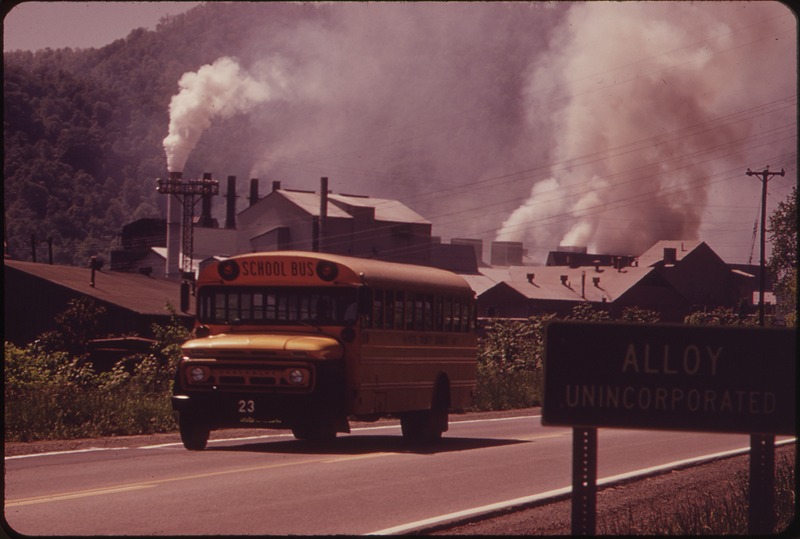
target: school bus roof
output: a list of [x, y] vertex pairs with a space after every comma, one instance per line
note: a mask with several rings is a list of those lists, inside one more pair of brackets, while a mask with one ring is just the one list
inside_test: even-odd
[[[311, 261], [327, 261], [348, 269], [361, 278], [353, 283], [361, 283], [374, 287], [386, 287], [411, 289], [423, 292], [467, 293], [472, 294], [471, 288], [464, 278], [454, 273], [437, 268], [332, 254], [301, 251], [269, 251], [234, 256], [227, 259], [241, 262], [253, 258], [278, 260], [283, 259], [301, 259]], [[213, 265], [202, 272], [212, 271]], [[205, 280], [202, 274], [200, 280]]]

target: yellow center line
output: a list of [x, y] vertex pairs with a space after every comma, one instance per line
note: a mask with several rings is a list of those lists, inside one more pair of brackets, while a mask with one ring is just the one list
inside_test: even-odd
[[97, 496], [141, 489], [151, 488], [161, 484], [180, 481], [206, 478], [239, 473], [245, 473], [290, 466], [330, 461], [330, 458], [318, 458], [303, 461], [279, 463], [250, 467], [194, 474], [125, 484], [78, 491], [59, 493], [6, 501], [5, 506], [6, 508], [44, 503], [93, 496]]
[[346, 461], [364, 459], [380, 457], [396, 455], [401, 453], [387, 452], [378, 452], [376, 453], [372, 453], [361, 455], [338, 457], [329, 459], [322, 461], [325, 463], [336, 463]]
[[151, 488], [156, 485], [140, 484], [142, 485], [132, 485], [116, 487], [112, 487], [83, 491], [78, 491], [70, 493], [47, 495], [10, 501], [5, 503], [6, 508], [30, 505], [85, 497], [94, 496], [141, 489]]

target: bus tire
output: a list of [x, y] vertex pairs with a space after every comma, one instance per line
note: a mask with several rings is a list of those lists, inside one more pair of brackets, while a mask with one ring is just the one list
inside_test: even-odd
[[327, 441], [334, 440], [337, 435], [336, 429], [332, 422], [321, 422], [317, 423], [299, 424], [292, 427], [292, 432], [295, 438], [299, 440], [318, 441]]
[[179, 412], [179, 427], [181, 440], [185, 448], [189, 450], [198, 451], [205, 449], [210, 435], [210, 429], [193, 415], [186, 412]]
[[443, 431], [440, 426], [441, 422], [441, 411], [427, 410], [422, 411], [408, 412], [401, 415], [401, 430], [403, 438], [412, 443], [432, 443], [441, 439]]
[[443, 433], [448, 430], [448, 416], [450, 399], [449, 386], [446, 375], [442, 375], [437, 381], [431, 405], [431, 409], [411, 412], [401, 415], [401, 431], [404, 438], [413, 443], [432, 443], [440, 440]]

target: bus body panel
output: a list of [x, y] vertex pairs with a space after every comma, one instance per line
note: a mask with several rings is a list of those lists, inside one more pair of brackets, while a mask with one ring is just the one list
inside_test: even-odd
[[471, 404], [472, 393], [476, 380], [476, 363], [475, 359], [476, 339], [474, 334], [430, 332], [401, 332], [374, 330], [364, 330], [358, 381], [361, 401], [353, 406], [355, 414], [389, 413], [430, 408], [435, 383], [441, 374], [446, 376], [450, 386], [451, 408], [463, 410]]
[[[347, 416], [369, 417], [425, 411], [446, 402], [449, 409], [465, 409], [470, 405], [476, 377], [476, 337], [474, 329], [474, 293], [462, 277], [440, 269], [319, 253], [288, 251], [241, 255], [209, 264], [201, 271], [197, 284], [198, 301], [196, 330], [207, 335], [186, 341], [176, 375], [173, 408], [209, 428], [264, 426], [296, 427], [330, 419], [340, 432], [348, 432]], [[310, 320], [320, 308], [312, 303], [321, 297], [336, 304], [334, 318], [324, 323]], [[362, 306], [360, 290], [369, 291], [368, 313]], [[357, 299], [357, 319], [344, 304]]]

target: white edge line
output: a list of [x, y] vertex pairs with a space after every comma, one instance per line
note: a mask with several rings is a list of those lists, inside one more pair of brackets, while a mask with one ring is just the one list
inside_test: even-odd
[[[167, 443], [134, 447], [90, 448], [75, 450], [41, 453], [11, 456], [6, 456], [3, 460], [8, 460], [48, 456], [53, 456], [77, 453], [84, 453], [98, 451], [135, 449], [156, 449], [175, 446], [181, 446], [183, 442], [169, 442]], [[291, 434], [282, 433], [280, 434], [268, 434], [255, 436], [230, 438], [209, 440], [208, 444], [255, 440], [285, 437], [292, 437]], [[534, 419], [542, 416], [534, 415], [532, 416], [520, 416], [504, 418], [480, 419], [457, 421], [452, 421], [451, 424], [462, 423], [490, 422], [520, 419]], [[399, 425], [384, 425], [382, 426], [362, 427], [351, 429], [354, 431], [363, 431], [399, 428]]]
[[[541, 502], [553, 502], [570, 495], [572, 490], [571, 486], [536, 494], [460, 511], [405, 524], [365, 534], [366, 535], [390, 535], [415, 532], [421, 533], [444, 524], [456, 525], [460, 522], [476, 517], [487, 517], [494, 513], [514, 509], [521, 509], [525, 506]], [[597, 480], [597, 487], [606, 487], [635, 478], [642, 478], [668, 471], [719, 459], [750, 453], [750, 447], [746, 447], [692, 458], [625, 473]], [[775, 442], [776, 447], [797, 442], [795, 437]]]
[[99, 451], [105, 451], [124, 450], [131, 449], [128, 447], [109, 447], [107, 448], [90, 448], [44, 453], [36, 453], [12, 456], [6, 456], [5, 460], [21, 459], [45, 456], [65, 455], [68, 454], [83, 453]]

